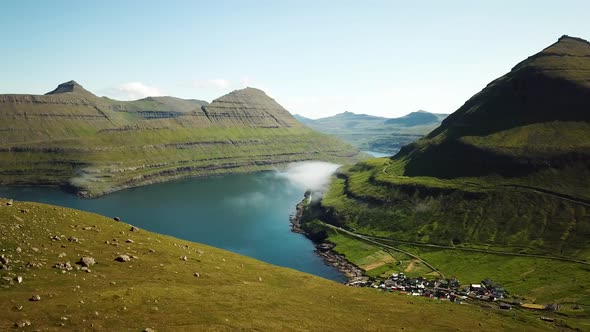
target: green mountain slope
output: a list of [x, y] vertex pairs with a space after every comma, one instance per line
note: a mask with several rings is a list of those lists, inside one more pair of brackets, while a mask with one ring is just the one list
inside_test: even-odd
[[310, 160], [322, 160], [346, 163], [357, 161], [362, 157], [358, 150], [335, 139], [302, 126], [280, 105], [262, 91], [251, 88], [235, 91], [208, 103], [200, 100], [187, 100], [171, 97], [153, 97], [127, 102], [97, 97], [73, 81], [65, 83], [46, 95], [0, 95], [0, 184], [46, 184], [67, 186], [84, 195], [99, 195], [124, 188], [188, 176], [200, 176], [229, 172], [246, 172], [273, 168], [293, 161]]
[[[524, 312], [509, 312], [466, 304], [462, 305], [345, 286], [307, 274], [274, 266], [222, 250], [153, 233], [98, 215], [44, 204], [17, 202], [7, 206], [7, 200], [0, 199], [0, 236], [2, 240], [0, 256], [0, 330], [8, 331], [18, 324], [26, 326], [21, 330], [124, 331], [142, 331], [147, 328], [159, 331], [217, 331], [240, 330], [289, 331], [386, 331], [402, 329], [406, 331], [483, 331], [548, 330], [555, 328], [554, 324], [541, 321], [537, 316]], [[92, 258], [96, 264], [85, 267], [78, 263], [82, 257]], [[130, 261], [115, 261], [124, 254]]]
[[[422, 139], [405, 147], [391, 159], [373, 159], [342, 170], [321, 203], [323, 220], [359, 233], [385, 238], [420, 255], [448, 275], [455, 275], [461, 279], [489, 277], [504, 284], [518, 293], [542, 301], [558, 301], [590, 304], [590, 288], [583, 286], [590, 283], [590, 141], [590, 43], [579, 39], [563, 36], [558, 42], [517, 65], [511, 72], [491, 83], [442, 122], [441, 126]], [[400, 268], [386, 264], [372, 265], [379, 273]], [[494, 252], [522, 254], [514, 257]], [[542, 280], [552, 280], [550, 285]]]
[[394, 154], [403, 146], [415, 141], [425, 135], [438, 126], [447, 115], [445, 114], [436, 114], [423, 111], [418, 111], [399, 118], [386, 118], [363, 114], [357, 114], [350, 112], [345, 112], [329, 117], [317, 119], [315, 120], [296, 115], [295, 117], [302, 123], [311, 128], [327, 134], [334, 135], [356, 146], [360, 149]]

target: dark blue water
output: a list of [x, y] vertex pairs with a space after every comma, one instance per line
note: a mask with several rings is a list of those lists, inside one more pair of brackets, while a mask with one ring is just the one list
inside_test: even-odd
[[345, 281], [345, 277], [334, 269], [324, 264], [321, 258], [315, 255], [313, 243], [303, 236], [290, 231], [289, 215], [294, 212], [296, 204], [303, 199], [303, 190], [290, 183], [287, 179], [277, 176], [272, 172], [251, 174], [231, 175], [207, 178], [194, 178], [146, 186], [122, 191], [93, 199], [82, 199], [52, 187], [0, 187], [0, 197], [54, 204], [97, 213], [111, 217], [118, 216], [124, 221], [144, 229], [192, 241], [203, 243], [255, 258], [269, 263], [295, 269], [340, 282]]

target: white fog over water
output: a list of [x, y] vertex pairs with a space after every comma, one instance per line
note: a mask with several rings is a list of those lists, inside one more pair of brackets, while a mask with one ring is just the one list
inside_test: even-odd
[[316, 193], [324, 192], [328, 187], [331, 176], [341, 165], [327, 162], [315, 161], [311, 161], [309, 162], [301, 162], [289, 164], [286, 169], [277, 171], [277, 176], [287, 179], [293, 185], [303, 190], [309, 190]]

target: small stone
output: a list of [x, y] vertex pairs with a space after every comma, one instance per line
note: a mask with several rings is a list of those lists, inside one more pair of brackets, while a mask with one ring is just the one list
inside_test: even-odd
[[127, 239], [126, 242], [129, 243], [133, 243], [135, 242], [131, 239]]
[[23, 250], [19, 247], [18, 247], [15, 249], [17, 253], [21, 253], [22, 251]]
[[23, 277], [21, 276], [17, 276], [15, 279], [15, 281], [19, 284], [21, 284], [23, 281]]
[[13, 205], [13, 201], [11, 200], [7, 202], [6, 201], [6, 206], [12, 206]]
[[258, 281], [261, 282], [263, 281], [262, 277], [258, 277]]
[[33, 295], [29, 300], [34, 302], [42, 300], [40, 299], [42, 298], [38, 295]]
[[198, 278], [199, 276], [200, 278], [200, 275], [197, 271], [196, 273], [195, 271], [194, 276]]
[[115, 261], [122, 262], [128, 262], [132, 259], [127, 255], [121, 255], [117, 257], [116, 256]]
[[83, 258], [82, 256], [77, 264], [81, 265], [84, 267], [89, 267], [97, 263], [93, 257], [84, 256]]
[[154, 329], [150, 328], [146, 328], [142, 331], [145, 332], [156, 332]]
[[187, 261], [188, 259], [188, 257], [186, 256], [181, 256], [180, 259], [184, 261]]
[[21, 328], [26, 327], [31, 325], [31, 322], [28, 320], [20, 320], [15, 323], [15, 327], [19, 327]]
[[66, 254], [66, 253], [63, 252], [59, 254], [58, 257], [61, 258], [68, 256]]
[[62, 270], [62, 273], [66, 273], [64, 272], [73, 270], [73, 267], [69, 261], [65, 263], [61, 262], [56, 263], [53, 267], [54, 268], [61, 270]]
[[77, 243], [78, 242], [79, 242], [78, 238], [71, 236], [68, 238], [68, 241]]
[[149, 252], [152, 253], [157, 252], [153, 249], [149, 249]]
[[130, 231], [134, 232], [138, 232], [139, 230], [140, 229], [134, 226], [132, 226], [130, 230]]
[[64, 316], [60, 318], [61, 320], [66, 321], [68, 320], [68, 318]]
[[118, 222], [122, 220], [118, 217], [114, 217], [114, 219], [113, 217], [114, 221], [117, 221]]

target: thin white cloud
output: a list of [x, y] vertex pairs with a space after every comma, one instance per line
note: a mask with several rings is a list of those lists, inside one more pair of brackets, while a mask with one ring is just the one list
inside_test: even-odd
[[150, 96], [160, 96], [164, 95], [163, 91], [156, 87], [149, 86], [141, 82], [131, 82], [116, 86], [112, 91], [118, 97], [124, 99], [131, 100], [143, 98]]
[[215, 78], [217, 79], [200, 80], [196, 80], [192, 81], [192, 85], [197, 88], [208, 88], [225, 89], [231, 86], [231, 82], [228, 80], [220, 78]]

